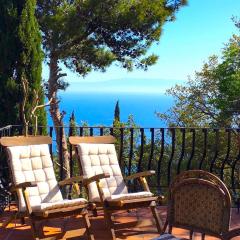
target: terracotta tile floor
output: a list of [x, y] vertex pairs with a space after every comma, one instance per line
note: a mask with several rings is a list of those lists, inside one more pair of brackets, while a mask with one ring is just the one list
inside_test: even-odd
[[[115, 215], [116, 231], [116, 235], [118, 239], [137, 240], [145, 240], [153, 238], [158, 236], [155, 225], [150, 212], [148, 209], [140, 209], [142, 210], [135, 211], [135, 210], [129, 213], [125, 212], [119, 212]], [[51, 220], [43, 222], [44, 230], [45, 237], [49, 237], [61, 233], [61, 231], [66, 232], [66, 233], [58, 239], [69, 239], [73, 240], [82, 239], [87, 239], [84, 235], [83, 222], [81, 217], [71, 217], [71, 218]], [[0, 220], [0, 240], [32, 240], [30, 227], [27, 220], [26, 225], [20, 225], [20, 222], [12, 223], [5, 229], [1, 226], [3, 221], [12, 213], [6, 210], [4, 214]], [[106, 240], [111, 239], [110, 233], [105, 226], [103, 216], [101, 212], [98, 217], [91, 217], [91, 221], [95, 237], [96, 240]], [[231, 229], [232, 228], [240, 227], [240, 213], [239, 216], [233, 208], [232, 213]], [[180, 237], [187, 237], [188, 232], [178, 229], [174, 229], [173, 233]], [[164, 220], [166, 216], [166, 208], [164, 207], [159, 208], [159, 213]], [[206, 237], [207, 240], [215, 239], [216, 238]], [[200, 239], [200, 236], [196, 235], [196, 239]], [[233, 240], [240, 239], [240, 237], [237, 237]]]

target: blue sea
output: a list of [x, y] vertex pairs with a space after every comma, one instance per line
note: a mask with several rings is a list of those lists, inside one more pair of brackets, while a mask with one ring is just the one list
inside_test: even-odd
[[[71, 113], [74, 111], [76, 119], [78, 125], [82, 125], [85, 121], [89, 126], [97, 126], [102, 125], [107, 126], [111, 126], [113, 121], [115, 104], [119, 99], [121, 121], [126, 122], [129, 115], [133, 115], [136, 124], [141, 127], [165, 127], [167, 123], [165, 123], [158, 118], [155, 113], [158, 112], [164, 112], [168, 110], [173, 104], [173, 100], [171, 96], [167, 96], [163, 94], [159, 93], [146, 93], [108, 93], [110, 92], [104, 93], [96, 93], [92, 92], [88, 93], [82, 92], [71, 92], [67, 91], [60, 94], [60, 108], [66, 112], [64, 119], [65, 124], [67, 127]], [[49, 118], [49, 122], [51, 126], [51, 121]]]

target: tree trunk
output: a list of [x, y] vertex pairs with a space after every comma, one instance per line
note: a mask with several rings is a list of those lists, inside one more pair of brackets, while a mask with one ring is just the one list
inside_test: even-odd
[[[62, 113], [60, 112], [59, 103], [57, 95], [58, 87], [58, 78], [59, 80], [61, 74], [59, 74], [60, 70], [58, 66], [58, 62], [56, 58], [52, 56], [50, 60], [50, 66], [49, 64], [50, 72], [48, 83], [48, 100], [52, 99], [49, 110], [53, 121], [54, 127], [56, 134], [57, 143], [58, 155], [60, 164], [62, 164], [63, 169], [62, 173], [60, 170], [60, 177], [63, 179], [68, 178], [70, 177], [70, 173], [69, 156], [67, 140], [64, 128], [63, 117]], [[61, 161], [62, 158], [62, 163]]]

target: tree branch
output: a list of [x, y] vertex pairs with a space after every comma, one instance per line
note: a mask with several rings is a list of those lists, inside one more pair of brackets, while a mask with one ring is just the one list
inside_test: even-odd
[[37, 105], [33, 108], [31, 112], [32, 116], [34, 115], [36, 110], [40, 108], [46, 107], [51, 105], [53, 100], [53, 98], [52, 98], [46, 103], [41, 105]]

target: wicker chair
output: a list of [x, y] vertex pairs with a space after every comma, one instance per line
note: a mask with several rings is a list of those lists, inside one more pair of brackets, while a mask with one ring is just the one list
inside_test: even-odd
[[[202, 233], [202, 240], [207, 235], [213, 236], [222, 239], [226, 240], [240, 235], [240, 229], [229, 230], [231, 206], [231, 199], [230, 194], [226, 186], [219, 178], [212, 174], [201, 170], [193, 170], [180, 173], [170, 186], [169, 195], [168, 215], [166, 223], [163, 230], [163, 234], [168, 226], [168, 233], [172, 234], [172, 228], [174, 227], [186, 229], [190, 231], [190, 239], [192, 239], [194, 232]], [[164, 239], [164, 235], [162, 235], [159, 239]]]

